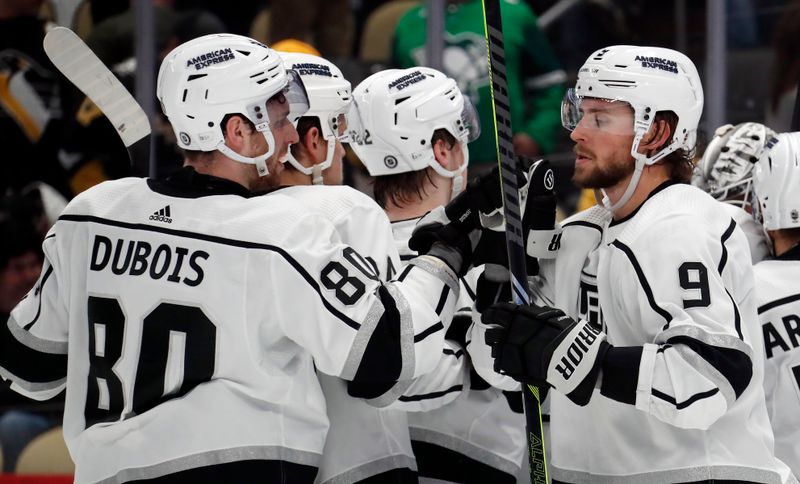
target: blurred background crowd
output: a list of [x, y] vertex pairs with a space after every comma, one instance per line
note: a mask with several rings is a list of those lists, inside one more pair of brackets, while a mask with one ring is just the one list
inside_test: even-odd
[[[558, 171], [560, 210], [566, 216], [591, 201], [569, 183], [574, 157], [567, 131], [561, 128], [560, 105], [566, 87], [573, 85], [580, 65], [598, 47], [615, 44], [656, 45], [684, 51], [704, 73], [713, 60], [708, 33], [714, 11], [723, 13], [724, 88], [704, 77], [706, 96], [723, 89], [721, 119], [701, 120], [699, 154], [720, 123], [762, 122], [777, 132], [789, 131], [800, 70], [800, 0], [503, 0], [503, 16], [515, 149], [519, 155], [549, 158]], [[154, 79], [156, 73], [137, 68], [134, 46], [140, 27], [133, 3], [151, 0], [0, 0], [0, 134], [5, 151], [0, 156], [0, 321], [5, 321], [10, 311], [35, 283], [42, 268], [41, 240], [70, 198], [104, 180], [149, 173], [145, 167], [131, 167], [126, 150], [102, 112], [54, 69], [42, 50], [42, 39], [51, 25], [71, 26], [132, 91], [139, 75]], [[415, 0], [239, 0], [233, 3], [208, 0], [152, 0], [152, 30], [155, 43], [155, 64], [175, 46], [197, 36], [221, 31], [247, 35], [278, 49], [320, 54], [337, 64], [354, 86], [371, 73], [387, 68], [428, 65], [428, 2]], [[496, 164], [486, 53], [480, 0], [443, 0], [443, 29], [437, 39], [439, 68], [456, 81], [477, 107], [484, 128], [481, 137], [470, 146], [470, 172]], [[31, 437], [60, 423], [60, 403], [33, 404], [5, 388], [0, 388], [0, 437], [4, 472], [13, 472], [20, 452]], [[182, 163], [164, 118], [153, 115], [155, 175], [165, 174]], [[356, 157], [349, 154], [345, 181], [370, 194], [368, 176]]]

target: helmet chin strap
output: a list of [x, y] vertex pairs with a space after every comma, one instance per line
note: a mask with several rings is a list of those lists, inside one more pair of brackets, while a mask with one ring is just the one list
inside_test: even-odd
[[463, 141], [459, 141], [462, 148], [463, 158], [463, 162], [460, 167], [455, 170], [447, 170], [438, 163], [435, 158], [431, 161], [430, 165], [436, 173], [444, 177], [451, 179], [451, 190], [450, 201], [464, 189], [464, 183], [463, 174], [467, 168], [469, 163], [469, 152], [467, 147], [467, 143]]
[[291, 151], [288, 152], [286, 160], [289, 164], [299, 172], [312, 177], [312, 184], [317, 185], [323, 185], [323, 171], [331, 166], [334, 154], [336, 143], [336, 138], [332, 136], [327, 139], [327, 150], [326, 159], [322, 162], [309, 167], [304, 166], [292, 155]]
[[247, 157], [238, 153], [226, 145], [223, 140], [216, 149], [229, 158], [242, 163], [255, 165], [257, 169], [259, 176], [263, 177], [270, 174], [265, 161], [275, 153], [275, 146], [274, 137], [268, 123], [263, 123], [255, 128], [262, 133], [267, 143], [268, 149], [265, 154], [255, 157]]

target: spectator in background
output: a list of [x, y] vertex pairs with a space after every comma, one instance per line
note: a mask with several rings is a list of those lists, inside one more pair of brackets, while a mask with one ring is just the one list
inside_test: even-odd
[[[515, 129], [514, 146], [517, 154], [532, 157], [548, 153], [553, 150], [560, 125], [560, 104], [564, 91], [563, 86], [566, 76], [559, 63], [547, 38], [538, 28], [536, 16], [526, 3], [502, 0], [500, 4], [503, 23], [507, 72], [512, 122]], [[457, 81], [461, 91], [470, 97], [478, 112], [483, 126], [493, 127], [492, 111], [481, 0], [448, 0], [445, 17], [445, 50], [443, 54], [443, 72]], [[427, 64], [425, 56], [426, 26], [426, 8], [421, 5], [411, 9], [401, 18], [396, 29], [392, 63], [404, 68]], [[470, 164], [472, 169], [496, 164], [497, 157], [493, 129], [485, 129], [479, 138], [470, 145]]]
[[794, 0], [787, 3], [783, 14], [779, 20], [775, 29], [773, 44], [774, 57], [771, 78], [770, 101], [765, 114], [765, 123], [777, 132], [784, 132], [791, 131], [791, 124], [797, 92], [797, 85], [800, 78], [800, 0]]
[[62, 87], [53, 67], [46, 56], [42, 46], [45, 30], [45, 21], [37, 16], [43, 0], [1, 0], [0, 5], [0, 132], [2, 136], [5, 160], [0, 165], [0, 195], [10, 189], [19, 190], [33, 181], [45, 181], [65, 194], [69, 193], [65, 180], [65, 176], [57, 160], [56, 153], [61, 134], [62, 103], [61, 99]]
[[[43, 237], [31, 221], [39, 219], [35, 214], [39, 208], [29, 196], [5, 197], [0, 203], [0, 277], [0, 323], [5, 324], [11, 311], [35, 284], [41, 272], [43, 257], [41, 246]], [[2, 472], [13, 472], [18, 457], [25, 445], [38, 435], [58, 424], [60, 403], [54, 404], [50, 402], [43, 404], [29, 400], [10, 390], [6, 381], [0, 381], [0, 444], [3, 454], [3, 465]], [[48, 406], [44, 412], [42, 405]], [[51, 410], [55, 410], [55, 415], [51, 415]]]
[[316, 46], [324, 58], [339, 58], [351, 56], [352, 51], [354, 32], [354, 19], [349, 0], [270, 0], [270, 22], [268, 43], [271, 45], [285, 39], [298, 39]]

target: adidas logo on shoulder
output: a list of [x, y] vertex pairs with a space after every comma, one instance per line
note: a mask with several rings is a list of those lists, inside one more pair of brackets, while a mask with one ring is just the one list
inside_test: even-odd
[[149, 220], [164, 222], [168, 223], [172, 223], [170, 211], [170, 207], [168, 204], [167, 206], [153, 213], [149, 218]]

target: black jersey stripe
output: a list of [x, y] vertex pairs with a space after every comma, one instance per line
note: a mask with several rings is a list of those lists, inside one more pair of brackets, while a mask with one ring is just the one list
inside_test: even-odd
[[477, 297], [475, 292], [471, 286], [467, 283], [466, 279], [462, 277], [460, 280], [461, 282], [461, 286], [466, 292], [472, 301], [475, 301]]
[[399, 397], [399, 401], [409, 402], [426, 400], [438, 398], [451, 393], [463, 390], [463, 385], [459, 384], [451, 387], [447, 389], [435, 392], [431, 392], [426, 394], [412, 395], [404, 395]]
[[39, 298], [37, 310], [36, 314], [31, 322], [25, 324], [23, 328], [27, 331], [37, 322], [41, 314], [42, 299], [41, 294], [44, 288], [45, 284], [53, 272], [52, 265], [48, 265], [40, 284], [35, 288], [35, 293]]
[[410, 272], [415, 266], [413, 265], [407, 265], [400, 274], [397, 278], [398, 281], [402, 281], [407, 277]]
[[[67, 354], [60, 354], [43, 352], [30, 347], [16, 339], [6, 323], [0, 330], [0, 365], [11, 374], [25, 382], [37, 384], [56, 382], [67, 377]], [[11, 322], [8, 324], [17, 324]]]
[[623, 252], [629, 259], [637, 275], [640, 284], [647, 298], [649, 305], [653, 310], [664, 318], [666, 322], [665, 329], [668, 327], [672, 319], [672, 315], [664, 309], [657, 305], [651, 287], [646, 278], [641, 267], [632, 250], [625, 244], [618, 240], [614, 240], [612, 244]]
[[602, 233], [603, 231], [602, 227], [596, 224], [581, 220], [577, 220], [575, 221], [569, 222], [562, 225], [562, 230], [567, 227], [574, 226], [582, 226], [594, 229]]
[[42, 240], [44, 241], [49, 239], [52, 238], [53, 238], [57, 235], [54, 233], [49, 235], [48, 235]]
[[730, 384], [737, 398], [743, 393], [751, 381], [753, 373], [753, 367], [751, 358], [743, 352], [737, 349], [715, 346], [688, 336], [675, 336], [668, 339], [667, 343], [673, 345], [682, 345], [689, 348], [701, 357], [722, 375]]
[[442, 311], [445, 305], [450, 291], [449, 286], [445, 284], [440, 295], [440, 297], [435, 310], [437, 316], [441, 316]]
[[97, 223], [132, 230], [161, 233], [173, 236], [199, 240], [212, 243], [246, 249], [264, 250], [277, 253], [289, 263], [318, 294], [324, 306], [328, 311], [350, 327], [357, 330], [361, 327], [359, 323], [351, 319], [341, 312], [328, 302], [314, 278], [292, 257], [284, 249], [272, 245], [232, 239], [217, 236], [138, 223], [132, 223], [107, 219], [95, 216], [81, 215], [62, 215], [58, 218], [63, 221]]
[[400, 257], [400, 260], [406, 262], [412, 260], [418, 256], [419, 255], [413, 254], [402, 254], [398, 257]]
[[728, 227], [721, 237], [721, 241], [722, 251], [721, 256], [718, 267], [718, 271], [721, 275], [728, 260], [728, 251], [726, 245], [727, 241], [733, 233], [736, 226], [735, 222], [732, 218]]
[[742, 331], [741, 330], [741, 318], [738, 306], [735, 301], [730, 292], [726, 288], [725, 290], [729, 297], [733, 306], [734, 312], [734, 318], [735, 328], [739, 339], [744, 340]]
[[457, 359], [463, 356], [464, 352], [463, 348], [456, 351], [455, 351], [449, 348], [445, 348], [444, 347], [443, 352], [444, 355], [453, 356]]
[[795, 294], [793, 295], [787, 296], [759, 306], [757, 311], [759, 315], [760, 314], [780, 306], [791, 303], [795, 301], [800, 300], [800, 294]]
[[677, 402], [675, 398], [654, 388], [652, 390], [652, 395], [673, 405], [679, 410], [686, 408], [700, 400], [711, 397], [718, 393], [720, 389], [715, 388], [705, 392], [698, 393], [693, 395], [683, 402]]
[[429, 336], [439, 331], [444, 329], [444, 324], [440, 321], [435, 324], [429, 327], [420, 333], [414, 336], [414, 342], [417, 343], [423, 340]]

